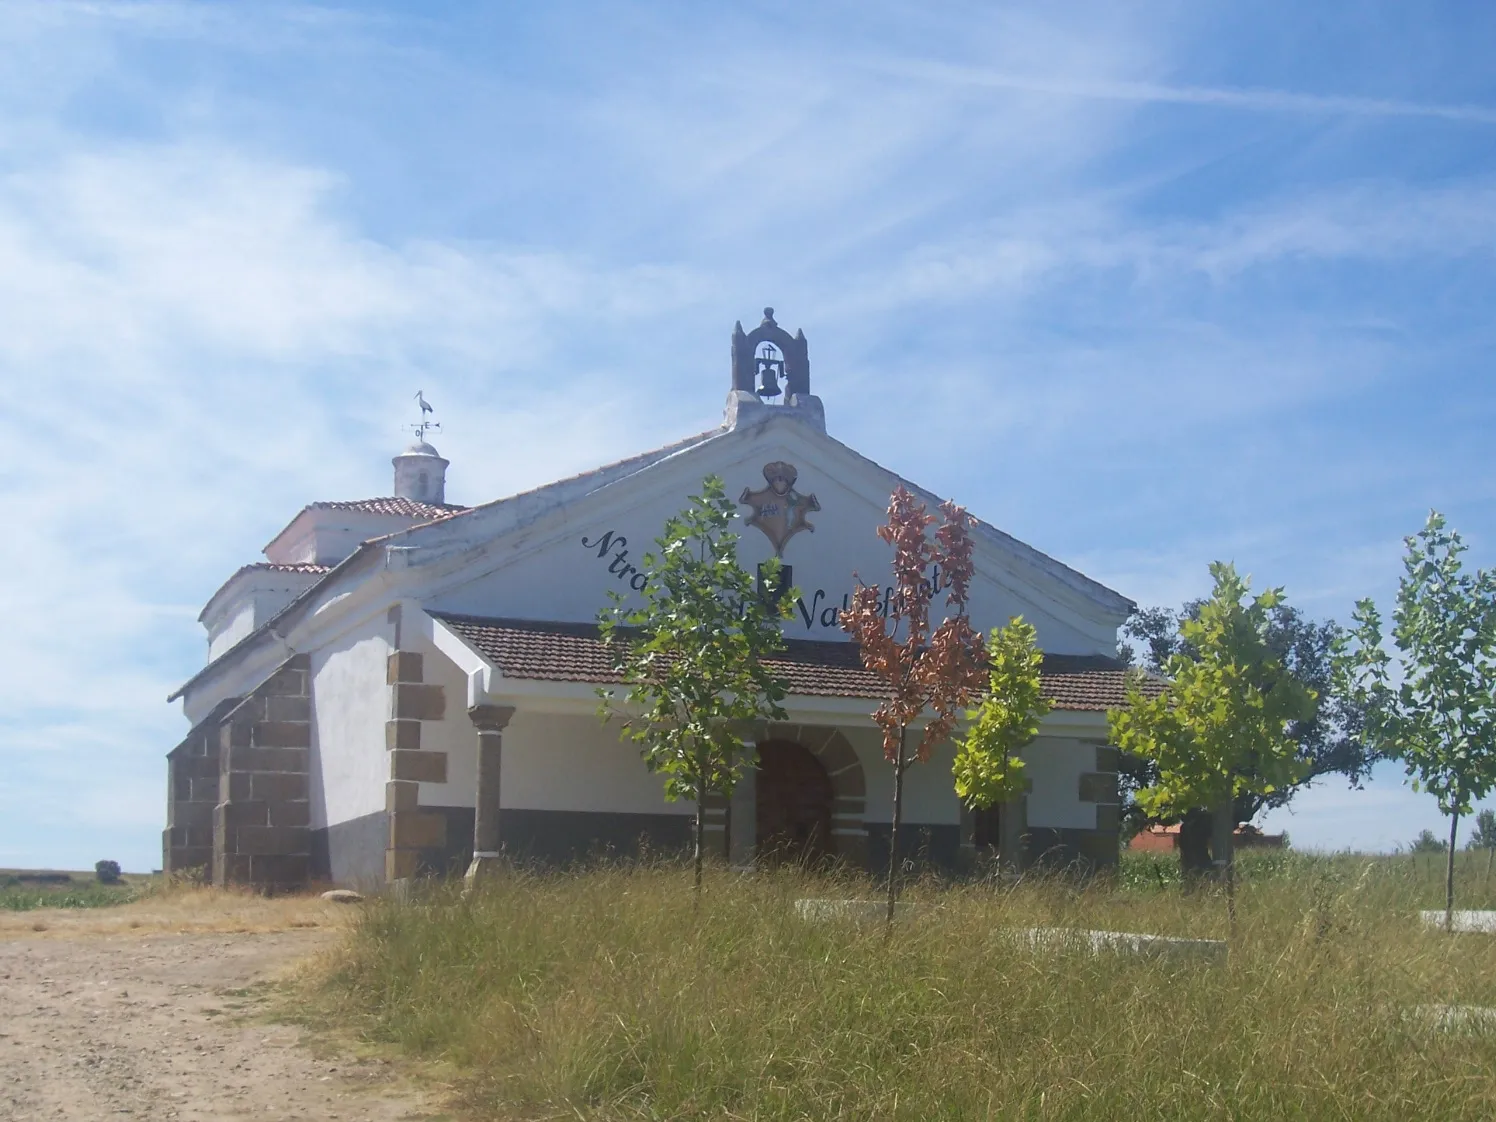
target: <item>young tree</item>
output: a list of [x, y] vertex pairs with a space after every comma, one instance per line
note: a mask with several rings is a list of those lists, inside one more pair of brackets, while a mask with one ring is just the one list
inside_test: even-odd
[[1467, 848], [1473, 850], [1485, 850], [1496, 851], [1496, 810], [1486, 808], [1477, 813], [1471, 835], [1467, 842]]
[[[880, 587], [862, 584], [860, 575], [851, 608], [841, 613], [842, 627], [856, 638], [864, 666], [880, 678], [888, 692], [872, 716], [883, 732], [885, 757], [893, 766], [893, 800], [887, 892], [887, 922], [891, 930], [897, 896], [900, 828], [905, 771], [914, 761], [927, 761], [934, 747], [951, 736], [961, 713], [973, 704], [987, 676], [984, 638], [972, 628], [965, 612], [973, 570], [969, 515], [950, 501], [940, 505], [941, 523], [932, 541], [927, 532], [936, 521], [902, 484], [891, 495], [887, 522], [876, 533], [893, 548], [893, 594], [886, 603]], [[946, 589], [946, 607], [953, 611], [931, 632], [930, 607], [936, 594], [931, 566], [937, 566]], [[928, 709], [934, 711], [911, 753], [908, 743], [909, 729]]]
[[599, 615], [601, 634], [627, 687], [620, 705], [616, 690], [600, 689], [602, 719], [622, 716], [625, 735], [637, 743], [648, 767], [665, 777], [665, 797], [695, 799], [694, 889], [699, 893], [702, 884], [705, 803], [712, 793], [728, 797], [753, 758], [742, 735], [756, 721], [785, 719], [786, 684], [766, 667], [764, 660], [784, 647], [779, 620], [788, 616], [796, 595], [777, 588], [782, 572], [777, 558], [763, 565], [763, 591], [738, 562], [737, 536], [729, 530], [736, 511], [719, 477], [708, 476], [687, 507], [667, 521], [655, 552], [641, 559], [646, 578], [642, 606], [629, 610], [619, 592], [610, 593], [612, 604]]
[[1420, 532], [1405, 539], [1405, 572], [1399, 584], [1392, 636], [1399, 655], [1395, 682], [1391, 658], [1383, 651], [1381, 618], [1372, 599], [1359, 601], [1354, 615], [1355, 627], [1341, 649], [1340, 670], [1349, 692], [1367, 709], [1367, 737], [1384, 753], [1403, 761], [1415, 791], [1422, 787], [1435, 795], [1441, 811], [1450, 817], [1446, 883], [1446, 927], [1453, 913], [1454, 856], [1459, 818], [1496, 786], [1496, 575], [1488, 571], [1465, 572], [1460, 558], [1467, 547], [1436, 510]]
[[[1024, 763], [1018, 752], [1036, 737], [1041, 722], [1052, 706], [1042, 693], [1041, 673], [1043, 654], [1037, 645], [1035, 628], [1018, 616], [1005, 627], [993, 629], [987, 645], [989, 668], [987, 688], [977, 707], [966, 714], [970, 724], [960, 741], [953, 767], [956, 793], [970, 809], [983, 809], [1015, 799], [1024, 792]], [[1004, 864], [1013, 863], [1013, 854], [1002, 853]]]
[[1410, 845], [1409, 852], [1416, 854], [1443, 854], [1446, 850], [1446, 843], [1427, 829], [1423, 829]]
[[1224, 872], [1229, 910], [1234, 922], [1233, 804], [1241, 793], [1268, 794], [1300, 779], [1305, 768], [1292, 733], [1294, 723], [1310, 717], [1316, 695], [1290, 674], [1268, 644], [1270, 613], [1282, 600], [1282, 589], [1270, 589], [1249, 599], [1249, 582], [1238, 576], [1233, 565], [1217, 562], [1210, 567], [1215, 589], [1196, 617], [1183, 623], [1183, 637], [1191, 644], [1193, 655], [1175, 654], [1164, 666], [1169, 679], [1162, 692], [1147, 697], [1136, 680], [1129, 688], [1128, 707], [1108, 713], [1112, 741], [1119, 749], [1154, 762], [1158, 781], [1135, 795], [1146, 813], [1161, 817], [1178, 816], [1195, 807], [1210, 807], [1214, 816], [1213, 856]]
[[[1334, 620], [1317, 621], [1281, 602], [1268, 612], [1267, 644], [1291, 675], [1317, 694], [1314, 713], [1306, 720], [1293, 722], [1290, 733], [1298, 743], [1298, 756], [1306, 765], [1302, 779], [1265, 794], [1250, 790], [1239, 793], [1234, 802], [1235, 823], [1248, 823], [1262, 811], [1285, 806], [1310, 780], [1329, 775], [1342, 775], [1358, 789], [1377, 757], [1362, 735], [1364, 712], [1336, 683], [1334, 653], [1344, 631]], [[1194, 656], [1194, 648], [1183, 636], [1182, 625], [1197, 618], [1206, 600], [1192, 600], [1177, 611], [1160, 607], [1141, 609], [1124, 624], [1118, 654], [1122, 660], [1163, 676], [1165, 664], [1175, 655]], [[1124, 805], [1123, 817], [1134, 833], [1156, 822], [1137, 804], [1134, 792], [1157, 784], [1157, 766], [1150, 760], [1124, 755], [1119, 762], [1119, 786]], [[1179, 846], [1181, 865], [1187, 873], [1199, 873], [1210, 867], [1211, 817], [1209, 807], [1188, 809], [1180, 818]]]

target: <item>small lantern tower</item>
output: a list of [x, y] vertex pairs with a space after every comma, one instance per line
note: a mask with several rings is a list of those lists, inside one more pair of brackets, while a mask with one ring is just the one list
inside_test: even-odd
[[445, 472], [449, 464], [425, 438], [429, 431], [440, 429], [440, 424], [428, 419], [434, 408], [424, 399], [423, 391], [418, 391], [415, 399], [421, 407], [421, 421], [411, 428], [417, 437], [404, 451], [392, 459], [394, 470], [394, 496], [418, 502], [440, 505], [445, 504]]

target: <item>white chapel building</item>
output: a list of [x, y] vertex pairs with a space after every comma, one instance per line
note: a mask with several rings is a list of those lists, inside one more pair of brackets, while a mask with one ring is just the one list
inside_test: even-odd
[[[740, 555], [752, 567], [780, 552], [801, 595], [784, 627], [786, 649], [772, 664], [789, 683], [788, 720], [756, 731], [759, 765], [709, 820], [708, 845], [737, 863], [794, 847], [872, 870], [887, 866], [892, 778], [871, 713], [881, 692], [837, 620], [855, 580], [889, 573], [890, 551], [874, 532], [885, 520], [890, 491], [901, 482], [934, 506], [940, 499], [829, 435], [821, 400], [811, 394], [806, 337], [783, 331], [769, 310], [754, 332], [733, 331], [731, 385], [723, 422], [705, 433], [531, 491], [470, 506], [447, 502], [444, 459], [422, 438], [395, 458], [392, 496], [309, 504], [210, 598], [200, 618], [208, 634], [207, 664], [176, 691], [191, 729], [170, 753], [164, 869], [274, 890], [323, 882], [364, 885], [466, 870], [475, 852], [549, 864], [687, 848], [693, 805], [670, 802], [632, 744], [598, 717], [597, 687], [616, 682], [595, 626], [610, 589], [638, 597], [641, 555], [709, 473], [743, 496]], [[1024, 755], [1031, 788], [1020, 802], [986, 813], [966, 813], [953, 791], [950, 746], [907, 773], [901, 851], [939, 866], [965, 868], [980, 850], [1000, 845], [1023, 862], [1113, 864], [1118, 853], [1117, 753], [1107, 745], [1106, 709], [1124, 700], [1124, 671], [1113, 655], [1132, 601], [978, 519], [970, 614], [983, 631], [1020, 614], [1035, 626], [1045, 657], [1042, 681], [1054, 707]]]

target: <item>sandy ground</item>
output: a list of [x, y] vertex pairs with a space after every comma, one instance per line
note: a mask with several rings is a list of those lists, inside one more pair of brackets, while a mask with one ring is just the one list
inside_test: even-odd
[[268, 982], [332, 942], [350, 910], [310, 901], [268, 901], [202, 894], [117, 908], [9, 914], [0, 921], [0, 1119], [16, 1122], [134, 1118], [212, 1122], [302, 1120], [389, 1122], [443, 1118], [435, 1093], [411, 1087], [377, 1059], [328, 1056], [323, 1047], [313, 1051], [301, 1030], [267, 1020]]

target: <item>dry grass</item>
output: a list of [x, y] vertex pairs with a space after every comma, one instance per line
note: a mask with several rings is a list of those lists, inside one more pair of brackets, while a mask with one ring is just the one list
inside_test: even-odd
[[1401, 1012], [1429, 1002], [1496, 1005], [1496, 960], [1491, 939], [1425, 933], [1413, 918], [1424, 889], [1385, 861], [1295, 859], [1250, 873], [1241, 893], [1242, 920], [1228, 967], [1020, 951], [1001, 932], [1010, 927], [1057, 924], [1219, 938], [1226, 930], [1220, 900], [1170, 889], [1035, 882], [1017, 886], [918, 884], [908, 894], [927, 907], [886, 942], [877, 928], [803, 923], [792, 912], [797, 896], [870, 895], [868, 884], [786, 872], [750, 876], [713, 871], [699, 910], [692, 905], [688, 874], [670, 867], [619, 868], [567, 875], [509, 874], [469, 900], [443, 885], [407, 906], [384, 900], [367, 907], [345, 946], [304, 982], [311, 1015], [459, 1071], [467, 1103], [482, 1117], [799, 1119], [1144, 1118], [1192, 1119], [1489, 1118], [1496, 1116], [1496, 1037], [1433, 1033]]
[[317, 895], [266, 897], [249, 892], [161, 882], [130, 902], [108, 907], [72, 908], [37, 908], [22, 912], [0, 911], [0, 938], [86, 936], [165, 933], [230, 933], [271, 932], [299, 928], [347, 926], [352, 920], [349, 907], [323, 902]]

